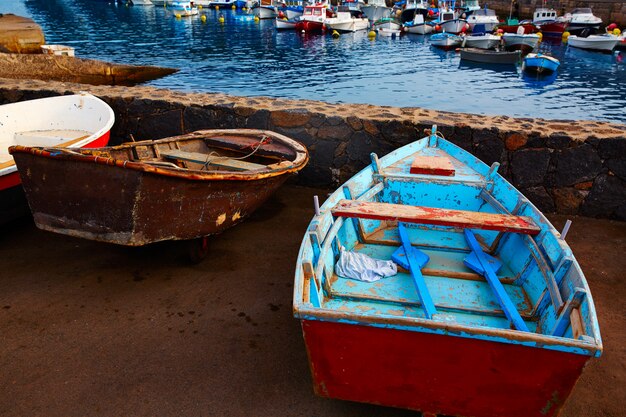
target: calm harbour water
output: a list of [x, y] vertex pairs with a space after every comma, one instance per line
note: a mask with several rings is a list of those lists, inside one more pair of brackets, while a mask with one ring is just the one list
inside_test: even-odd
[[[578, 50], [557, 42], [543, 41], [539, 50], [550, 53], [562, 61], [557, 77], [552, 80], [527, 79], [517, 67], [496, 68], [461, 63], [458, 53], [441, 51], [430, 46], [428, 37], [408, 35], [395, 39], [378, 38], [371, 42], [365, 32], [342, 35], [337, 40], [329, 36], [302, 36], [294, 32], [276, 32], [272, 20], [256, 22], [243, 12], [202, 10], [208, 16], [204, 24], [198, 16], [176, 19], [171, 11], [162, 7], [131, 7], [95, 0], [1, 0], [0, 13], [13, 13], [30, 17], [42, 26], [48, 44], [63, 44], [75, 47], [77, 56], [124, 63], [156, 65], [180, 68], [180, 72], [147, 84], [152, 86], [193, 92], [219, 92], [243, 96], [264, 96], [311, 99], [336, 103], [361, 103], [407, 107], [420, 107], [457, 112], [557, 119], [591, 119], [626, 123], [626, 51], [607, 54]], [[220, 11], [225, 16], [225, 24], [217, 21]]]

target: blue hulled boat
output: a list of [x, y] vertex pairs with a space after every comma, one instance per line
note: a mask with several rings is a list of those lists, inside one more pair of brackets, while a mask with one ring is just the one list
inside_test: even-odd
[[349, 180], [318, 207], [301, 244], [295, 273], [294, 314], [301, 322], [316, 393], [322, 396], [413, 409], [432, 415], [491, 417], [556, 417], [589, 359], [602, 353], [602, 342], [594, 304], [585, 278], [565, 239], [566, 229], [561, 235], [535, 206], [499, 174], [497, 162], [491, 168], [467, 152], [442, 138], [434, 126], [431, 135], [398, 149], [380, 159], [372, 153], [372, 163]]
[[523, 58], [522, 70], [528, 73], [536, 75], [550, 75], [554, 74], [557, 70], [560, 64], [559, 60], [551, 56], [540, 53], [530, 53]]

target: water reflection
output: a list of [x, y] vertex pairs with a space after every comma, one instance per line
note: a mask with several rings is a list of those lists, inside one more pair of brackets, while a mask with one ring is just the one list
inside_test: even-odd
[[[626, 98], [626, 71], [621, 54], [601, 54], [568, 47], [557, 38], [545, 38], [540, 50], [554, 56], [561, 61], [557, 77], [549, 82], [528, 80], [515, 67], [495, 68], [461, 62], [457, 53], [430, 47], [429, 37], [409, 35], [395, 39], [380, 37], [370, 41], [366, 32], [342, 35], [337, 40], [329, 36], [306, 36], [293, 32], [277, 32], [271, 20], [255, 22], [251, 16], [242, 12], [205, 10], [206, 22], [197, 17], [178, 19], [165, 7], [131, 7], [93, 0], [17, 0], [0, 2], [0, 12], [26, 13], [43, 27], [48, 43], [70, 44], [75, 47], [78, 56], [126, 63], [169, 66], [182, 69], [179, 73], [154, 81], [150, 85], [187, 91], [217, 91], [237, 95], [257, 95], [398, 106], [419, 106], [442, 110], [529, 117], [601, 119], [626, 122], [622, 108]], [[217, 22], [218, 12], [226, 18], [223, 24]]]

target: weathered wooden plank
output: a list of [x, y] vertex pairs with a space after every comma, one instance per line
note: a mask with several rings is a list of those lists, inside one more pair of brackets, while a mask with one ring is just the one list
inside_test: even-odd
[[465, 229], [464, 233], [468, 244], [476, 256], [481, 265], [485, 278], [494, 292], [499, 303], [509, 321], [514, 325], [517, 330], [528, 332], [528, 328], [506, 292], [502, 284], [492, 269], [491, 265], [487, 260], [482, 249], [471, 231]]
[[534, 235], [540, 233], [540, 229], [529, 217], [477, 212], [470, 211], [406, 205], [348, 200], [341, 200], [332, 210], [333, 216], [364, 218], [378, 220], [388, 220], [411, 223], [427, 224], [512, 232]]
[[434, 156], [416, 155], [410, 168], [410, 174], [416, 174], [435, 175], [444, 176], [455, 176], [455, 169], [449, 158], [441, 156]]
[[226, 157], [217, 156], [211, 156], [206, 154], [195, 152], [189, 152], [178, 150], [171, 150], [167, 151], [161, 151], [161, 155], [166, 158], [187, 161], [207, 165], [211, 165], [223, 167], [239, 171], [253, 170], [266, 169], [265, 165], [258, 164]]

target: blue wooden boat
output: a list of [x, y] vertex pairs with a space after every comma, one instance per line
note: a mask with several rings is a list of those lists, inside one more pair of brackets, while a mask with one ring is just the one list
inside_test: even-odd
[[[294, 314], [301, 322], [316, 393], [322, 396], [418, 410], [430, 415], [490, 417], [556, 417], [589, 359], [602, 353], [602, 343], [595, 308], [585, 277], [564, 238], [532, 203], [497, 173], [498, 163], [490, 167], [440, 136], [433, 126], [431, 135], [398, 149], [380, 159], [372, 154], [372, 163], [335, 191], [315, 213], [301, 244], [295, 273]], [[371, 283], [337, 274], [336, 261], [347, 254], [364, 254], [377, 260], [394, 261], [398, 266], [398, 274]]]
[[554, 74], [557, 70], [560, 64], [559, 60], [551, 56], [540, 53], [530, 53], [524, 57], [522, 66], [522, 70], [528, 73], [536, 75], [549, 75]]

